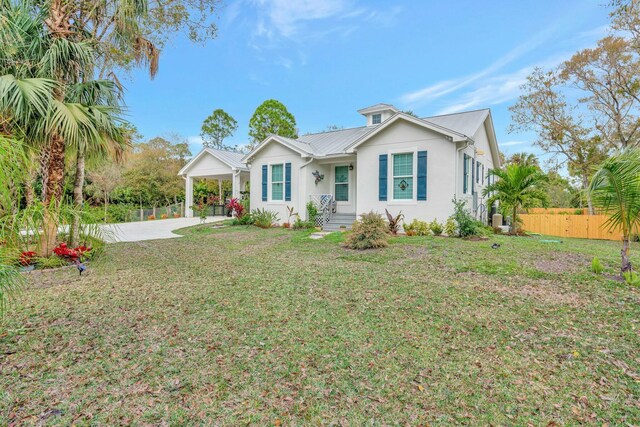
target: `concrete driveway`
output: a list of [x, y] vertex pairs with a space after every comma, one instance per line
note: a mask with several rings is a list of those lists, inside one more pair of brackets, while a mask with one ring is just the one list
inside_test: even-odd
[[[170, 219], [166, 219], [137, 222], [110, 224], [104, 224], [100, 226], [103, 231], [106, 243], [125, 242], [132, 242], [150, 240], [174, 238], [182, 236], [173, 233], [174, 230], [195, 225], [200, 224], [200, 218], [174, 218]], [[221, 216], [207, 218], [206, 223], [211, 223], [221, 221], [228, 218]]]

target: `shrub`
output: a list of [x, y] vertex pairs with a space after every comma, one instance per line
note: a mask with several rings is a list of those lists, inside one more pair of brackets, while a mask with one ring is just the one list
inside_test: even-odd
[[175, 218], [179, 218], [182, 216], [178, 213], [174, 213], [173, 216]]
[[161, 214], [161, 219], [167, 219], [168, 217], [168, 215], [166, 214]]
[[246, 213], [241, 217], [236, 217], [231, 220], [231, 225], [235, 226], [244, 225], [248, 225], [246, 226], [252, 225], [254, 224], [254, 220], [251, 214], [250, 213]]
[[603, 266], [598, 257], [594, 257], [592, 261], [591, 268], [592, 272], [596, 274], [602, 274], [603, 270]]
[[414, 218], [409, 225], [405, 223], [403, 227], [407, 235], [411, 236], [416, 235], [421, 236], [425, 236], [430, 234], [430, 230], [428, 222], [418, 220]]
[[246, 213], [244, 204], [238, 199], [236, 198], [231, 198], [227, 203], [226, 207], [234, 214], [236, 218], [242, 218]]
[[51, 269], [63, 267], [69, 265], [69, 261], [63, 258], [54, 256], [52, 257], [43, 257], [38, 259], [37, 266], [40, 269]]
[[313, 201], [309, 201], [306, 205], [307, 216], [307, 220], [314, 223], [315, 224], [318, 213], [318, 209], [314, 202]]
[[155, 215], [150, 215], [146, 218], [149, 220], [154, 220], [156, 219]]
[[315, 223], [310, 221], [305, 221], [303, 220], [298, 216], [295, 222], [293, 223], [292, 228], [296, 230], [309, 229], [314, 229], [315, 227]]
[[444, 225], [444, 233], [448, 236], [452, 237], [456, 235], [457, 231], [457, 227], [456, 223], [454, 219], [450, 217], [451, 218], [448, 218]]
[[455, 197], [452, 201], [454, 205], [454, 213], [451, 217], [457, 225], [457, 235], [460, 237], [465, 238], [485, 235], [484, 226], [480, 221], [474, 219], [467, 210], [465, 201], [458, 201]]
[[443, 225], [440, 223], [435, 219], [429, 224], [429, 227], [432, 233], [436, 236], [438, 236], [442, 234], [443, 230]]
[[390, 233], [396, 235], [400, 227], [400, 222], [403, 220], [404, 216], [401, 211], [395, 217], [390, 214], [386, 208], [385, 211], [388, 221], [388, 228]]
[[388, 244], [388, 227], [381, 215], [374, 212], [361, 214], [361, 219], [354, 222], [351, 230], [346, 239], [346, 246], [352, 249], [365, 249], [386, 247]]
[[582, 209], [576, 209], [575, 214], [576, 215], [582, 215], [584, 214], [584, 210]]
[[107, 222], [113, 222], [117, 223], [121, 222], [125, 222], [130, 221], [131, 211], [135, 209], [135, 206], [130, 204], [109, 204], [107, 210]]
[[26, 281], [24, 277], [15, 266], [8, 263], [3, 258], [0, 252], [0, 319], [3, 317], [8, 305], [24, 287]]
[[255, 209], [251, 212], [251, 216], [253, 220], [253, 224], [261, 228], [271, 228], [273, 224], [279, 220], [278, 214], [274, 211], [263, 209]]

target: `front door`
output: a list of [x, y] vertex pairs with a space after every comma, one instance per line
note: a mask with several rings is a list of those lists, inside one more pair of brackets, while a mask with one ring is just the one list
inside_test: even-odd
[[333, 165], [333, 193], [336, 201], [338, 213], [350, 213], [354, 212], [354, 207], [352, 177], [353, 169], [349, 164], [342, 165]]

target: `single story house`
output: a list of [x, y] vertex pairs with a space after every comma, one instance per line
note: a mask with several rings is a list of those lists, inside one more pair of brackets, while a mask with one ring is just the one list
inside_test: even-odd
[[286, 220], [286, 208], [291, 205], [303, 218], [306, 214], [305, 205], [311, 200], [320, 208], [319, 224], [329, 230], [351, 224], [359, 214], [374, 211], [384, 214], [385, 208], [394, 215], [402, 211], [407, 222], [413, 219], [445, 221], [453, 212], [452, 198], [456, 197], [467, 202], [469, 210], [479, 219], [486, 220], [489, 209], [481, 192], [488, 181], [488, 171], [500, 166], [500, 157], [490, 110], [486, 109], [422, 118], [418, 118], [400, 111], [392, 105], [378, 104], [357, 111], [365, 117], [366, 126], [304, 135], [294, 139], [272, 135], [257, 146], [242, 159], [250, 167], [251, 209], [260, 208], [277, 211], [281, 220]]
[[[348, 226], [362, 213], [374, 211], [384, 214], [385, 208], [394, 215], [402, 211], [408, 223], [413, 219], [445, 221], [453, 212], [452, 198], [464, 200], [475, 217], [485, 221], [490, 210], [481, 192], [489, 180], [489, 171], [500, 166], [500, 156], [490, 109], [419, 118], [407, 114], [388, 104], [377, 104], [357, 111], [366, 119], [366, 125], [359, 127], [302, 135], [295, 139], [271, 135], [233, 165], [227, 162], [227, 166], [239, 173], [238, 186], [248, 173], [249, 179], [251, 209], [261, 208], [276, 211], [283, 222], [287, 220], [287, 207], [292, 207], [302, 218], [306, 218], [306, 204], [311, 200], [319, 209], [318, 224], [329, 230], [337, 229], [342, 225]], [[214, 158], [220, 160], [220, 153], [206, 149], [183, 168], [187, 178], [187, 200], [189, 200], [189, 178], [206, 175]]]

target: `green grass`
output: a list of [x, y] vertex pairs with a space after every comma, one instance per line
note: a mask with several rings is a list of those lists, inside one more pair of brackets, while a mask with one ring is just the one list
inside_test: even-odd
[[[10, 309], [0, 334], [0, 424], [55, 425], [278, 425], [395, 425], [515, 425], [640, 424], [640, 290], [590, 273], [591, 258], [598, 255], [607, 274], [614, 274], [618, 265], [619, 244], [571, 239], [558, 244], [542, 243], [538, 239], [497, 236], [481, 243], [448, 238], [396, 237], [386, 249], [360, 252], [343, 248], [339, 232], [314, 242], [304, 231], [234, 227], [213, 230], [207, 225], [183, 230], [182, 239], [111, 245], [81, 278], [74, 269], [34, 273], [18, 304]], [[490, 247], [494, 241], [502, 245], [497, 251]], [[637, 251], [632, 260], [640, 265]]]

